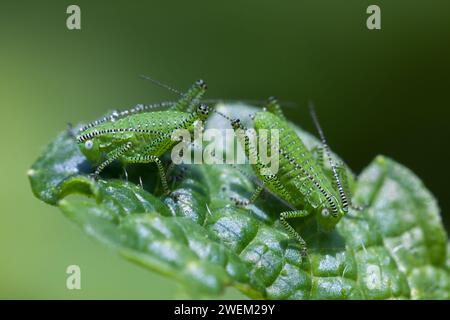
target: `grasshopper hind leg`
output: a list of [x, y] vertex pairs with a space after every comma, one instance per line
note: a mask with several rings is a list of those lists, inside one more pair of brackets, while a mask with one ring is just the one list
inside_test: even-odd
[[[290, 211], [285, 211], [280, 214], [280, 222], [283, 227], [289, 235], [290, 239], [294, 240], [299, 247], [302, 257], [306, 257], [307, 253], [307, 246], [304, 240], [293, 227], [289, 224], [288, 219], [299, 218], [305, 217], [309, 215], [309, 212], [305, 210], [294, 210]], [[245, 200], [239, 199], [235, 197], [230, 197], [231, 200], [234, 201], [237, 206], [246, 206], [251, 204], [255, 202], [265, 188], [260, 184], [254, 192], [249, 200]], [[278, 179], [277, 175], [270, 175], [265, 177], [264, 181], [264, 185], [274, 184], [281, 193], [287, 195], [288, 197], [288, 193]]]

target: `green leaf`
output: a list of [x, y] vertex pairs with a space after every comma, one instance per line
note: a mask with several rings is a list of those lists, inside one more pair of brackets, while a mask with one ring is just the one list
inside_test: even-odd
[[[106, 174], [107, 180], [94, 181], [87, 176], [93, 170], [68, 132], [63, 132], [45, 150], [29, 171], [31, 187], [36, 196], [47, 203], [58, 206], [67, 217], [79, 225], [88, 235], [109, 246], [131, 261], [175, 279], [196, 295], [219, 295], [226, 286], [234, 286], [250, 297], [272, 299], [450, 299], [450, 245], [442, 225], [436, 200], [411, 171], [387, 157], [378, 156], [359, 176], [354, 185], [356, 203], [368, 205], [363, 212], [350, 211], [331, 233], [319, 233], [313, 219], [297, 221], [296, 228], [308, 242], [309, 254], [303, 261], [297, 249], [289, 246], [288, 237], [278, 220], [279, 213], [287, 208], [269, 193], [247, 208], [237, 208], [230, 199], [230, 195], [248, 199], [255, 187], [248, 175], [230, 166], [222, 165], [189, 165], [183, 179], [173, 184], [173, 195], [169, 197], [160, 196], [157, 174], [152, 164], [129, 167], [129, 182], [124, 179], [121, 168], [112, 166]], [[219, 107], [243, 118], [256, 109], [240, 105]], [[319, 142], [309, 134], [298, 128], [299, 135], [310, 148]], [[221, 117], [214, 117], [208, 123], [208, 127], [223, 128], [227, 125]], [[144, 182], [144, 188], [139, 187], [139, 176]]]

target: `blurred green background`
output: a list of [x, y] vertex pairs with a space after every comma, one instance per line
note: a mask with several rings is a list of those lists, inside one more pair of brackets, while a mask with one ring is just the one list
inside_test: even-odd
[[[0, 298], [167, 298], [182, 297], [174, 282], [127, 262], [86, 236], [54, 208], [33, 198], [25, 173], [48, 142], [69, 123], [94, 119], [109, 109], [130, 107], [137, 103], [176, 98], [173, 94], [137, 78], [138, 74], [147, 74], [184, 91], [197, 78], [205, 79], [209, 86], [208, 97], [227, 98], [264, 99], [270, 95], [297, 103], [296, 107], [286, 109], [287, 116], [308, 130], [314, 130], [306, 108], [308, 100], [314, 101], [331, 145], [357, 173], [378, 154], [385, 154], [411, 168], [437, 197], [448, 229], [450, 223], [449, 172], [448, 168], [450, 61], [450, 1], [367, 1], [363, 0], [257, 1], [8, 1], [2, 0], [0, 6], [0, 89], [2, 157], [0, 243]], [[78, 264], [82, 271], [82, 291], [70, 291], [65, 288], [66, 266]], [[81, 6], [82, 30], [69, 32], [66, 27], [66, 8], [70, 3]], [[369, 4], [379, 4], [382, 15], [382, 31], [369, 31], [366, 27], [366, 9]], [[224, 297], [242, 297], [237, 291], [229, 290]]]

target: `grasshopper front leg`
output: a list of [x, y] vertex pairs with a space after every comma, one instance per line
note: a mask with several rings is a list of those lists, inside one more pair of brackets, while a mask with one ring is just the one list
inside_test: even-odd
[[106, 167], [114, 161], [119, 158], [125, 153], [129, 150], [130, 150], [132, 146], [131, 142], [126, 143], [126, 144], [119, 147], [107, 154], [107, 159], [98, 166], [95, 171], [93, 175], [94, 179], [97, 179], [102, 171]]
[[280, 216], [280, 222], [285, 229], [289, 236], [298, 242], [300, 246], [300, 250], [304, 258], [307, 254], [307, 246], [305, 241], [289, 223], [287, 220], [288, 219], [305, 217], [309, 215], [309, 212], [305, 210], [296, 210], [292, 211], [286, 211], [281, 213]]
[[157, 166], [163, 188], [165, 194], [169, 194], [170, 192], [164, 168], [161, 161], [157, 156], [151, 155], [143, 155], [145, 156], [133, 157], [125, 158], [125, 160], [129, 163], [150, 163], [154, 162]]

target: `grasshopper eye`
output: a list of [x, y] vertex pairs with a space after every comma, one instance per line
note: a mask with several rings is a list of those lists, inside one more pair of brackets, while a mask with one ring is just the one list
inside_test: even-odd
[[201, 114], [206, 115], [208, 115], [209, 111], [209, 107], [207, 105], [201, 104], [200, 106], [199, 104], [198, 110]]
[[93, 144], [92, 140], [87, 140], [85, 143], [85, 147], [87, 150], [91, 150], [93, 146]]
[[327, 218], [329, 216], [329, 212], [328, 209], [324, 208], [321, 213], [324, 218]]

